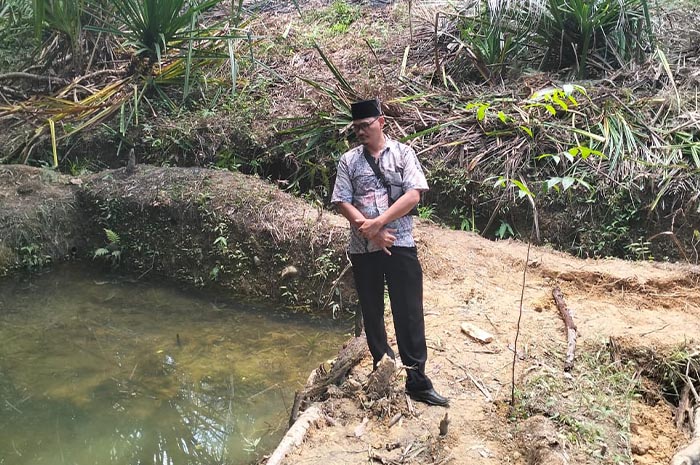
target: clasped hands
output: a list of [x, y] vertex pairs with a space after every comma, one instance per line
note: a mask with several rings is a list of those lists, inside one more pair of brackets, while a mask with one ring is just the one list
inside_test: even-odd
[[356, 219], [356, 225], [358, 226], [359, 232], [362, 236], [381, 248], [384, 253], [391, 255], [389, 248], [394, 245], [396, 229], [392, 228], [385, 228], [381, 221], [377, 219]]

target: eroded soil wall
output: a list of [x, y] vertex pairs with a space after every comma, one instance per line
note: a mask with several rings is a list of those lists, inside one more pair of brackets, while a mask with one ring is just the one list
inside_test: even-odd
[[[28, 178], [35, 186], [31, 197], [19, 194], [21, 182], [3, 183], [2, 194], [3, 206], [0, 227], [5, 274], [22, 266], [21, 252], [32, 234], [42, 245], [40, 252], [56, 260], [69, 256], [93, 260], [100, 266], [116, 266], [141, 276], [163, 276], [198, 286], [212, 285], [225, 287], [237, 294], [274, 300], [293, 309], [337, 308], [342, 303], [347, 304], [351, 298], [348, 273], [336, 283], [346, 265], [344, 249], [347, 241], [347, 227], [344, 220], [314, 208], [259, 179], [230, 172], [191, 168], [162, 168], [140, 165], [130, 173], [123, 169], [105, 171], [78, 179], [58, 176], [52, 180], [43, 179], [41, 170], [24, 167], [5, 167], [3, 172], [6, 179]], [[101, 257], [93, 257], [97, 249], [103, 249]], [[106, 229], [113, 233], [109, 238]]]

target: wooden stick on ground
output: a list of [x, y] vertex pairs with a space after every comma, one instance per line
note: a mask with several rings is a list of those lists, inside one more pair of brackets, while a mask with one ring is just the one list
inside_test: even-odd
[[293, 425], [287, 432], [284, 437], [266, 463], [266, 465], [280, 465], [284, 459], [293, 449], [301, 444], [310, 426], [321, 417], [321, 411], [318, 406], [313, 405], [306, 409]]
[[553, 289], [552, 294], [566, 327], [567, 333], [567, 348], [564, 371], [568, 372], [572, 370], [575, 356], [577, 333], [577, 329], [570, 312], [564, 300], [563, 295], [558, 286]]

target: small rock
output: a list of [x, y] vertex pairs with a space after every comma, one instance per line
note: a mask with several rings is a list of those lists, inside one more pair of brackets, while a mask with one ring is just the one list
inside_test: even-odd
[[294, 266], [291, 265], [286, 267], [281, 271], [280, 275], [280, 279], [285, 280], [283, 279], [293, 278], [297, 276], [299, 272], [298, 273], [298, 269]]
[[370, 420], [366, 417], [364, 417], [361, 424], [357, 425], [355, 428], [353, 432], [355, 437], [359, 438], [360, 437], [364, 435], [366, 428], [367, 424]]
[[465, 334], [478, 341], [487, 344], [493, 341], [493, 336], [486, 331], [479, 328], [472, 324], [466, 322], [461, 324], [461, 329]]
[[635, 438], [632, 442], [631, 446], [631, 450], [633, 454], [640, 456], [646, 455], [652, 447], [648, 442], [643, 439], [639, 438]]

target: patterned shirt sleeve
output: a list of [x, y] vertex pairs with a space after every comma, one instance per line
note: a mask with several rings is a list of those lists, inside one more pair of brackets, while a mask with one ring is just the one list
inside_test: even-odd
[[333, 193], [331, 199], [331, 203], [339, 203], [343, 202], [352, 203], [353, 199], [353, 188], [349, 172], [349, 168], [348, 164], [349, 154], [345, 153], [338, 162], [337, 173]]
[[406, 145], [402, 145], [404, 162], [403, 175], [403, 187], [404, 191], [415, 189], [421, 191], [425, 191], [429, 190], [426, 178], [415, 151], [410, 147]]

